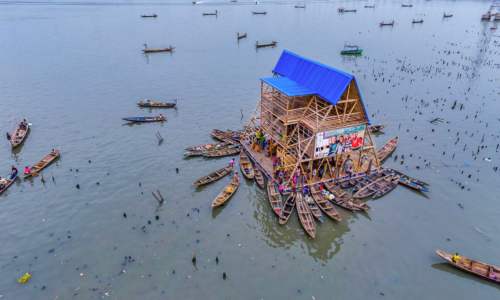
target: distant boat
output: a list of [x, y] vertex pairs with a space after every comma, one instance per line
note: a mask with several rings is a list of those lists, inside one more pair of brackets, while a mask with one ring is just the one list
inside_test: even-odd
[[237, 32], [237, 40], [239, 40], [247, 37], [247, 33], [246, 32], [242, 33]]
[[260, 11], [262, 12], [257, 11], [253, 11], [252, 14], [255, 15], [265, 15], [268, 13], [265, 11]]
[[164, 117], [161, 113], [159, 116], [147, 117], [129, 117], [121, 118], [125, 121], [133, 123], [139, 123], [158, 122], [162, 122], [166, 121], [166, 117]]
[[277, 43], [276, 41], [273, 41], [269, 43], [263, 43], [259, 44], [258, 40], [256, 43], [256, 48], [259, 49], [257, 48], [272, 47], [276, 47]]
[[172, 46], [167, 47], [169, 48], [148, 48], [146, 43], [145, 45], [144, 43], [144, 49], [142, 50], [144, 54], [149, 53], [167, 52], [172, 52], [175, 48]]
[[451, 14], [443, 13], [443, 18], [449, 18], [453, 17], [453, 14]]
[[152, 14], [148, 15], [141, 15], [141, 18], [156, 18], [157, 16], [157, 14]]
[[482, 15], [481, 18], [482, 21], [490, 21], [492, 15], [490, 11], [486, 12], [488, 13]]
[[383, 21], [378, 24], [382, 27], [383, 26], [394, 26], [394, 20], [390, 22], [385, 22]]
[[306, 8], [306, 5], [295, 5], [294, 8]]
[[500, 12], [498, 13], [496, 13], [494, 17], [494, 21], [500, 21]]
[[364, 5], [364, 8], [375, 8], [375, 5]]
[[411, 4], [401, 4], [402, 7], [409, 8], [413, 7], [413, 5]]
[[202, 16], [218, 16], [218, 10], [215, 10], [215, 12], [208, 12], [202, 13]]
[[413, 19], [412, 22], [412, 24], [420, 24], [424, 22], [423, 19]]
[[350, 45], [346, 44], [343, 50], [340, 51], [341, 55], [362, 55], [363, 50], [356, 45]]
[[345, 13], [352, 12], [354, 13], [358, 10], [354, 9], [349, 9], [343, 8], [339, 8], [338, 11], [340, 13]]
[[174, 99], [173, 102], [162, 102], [149, 99], [144, 99], [146, 100], [140, 100], [137, 104], [139, 107], [144, 108], [175, 108], [177, 103], [177, 99]]

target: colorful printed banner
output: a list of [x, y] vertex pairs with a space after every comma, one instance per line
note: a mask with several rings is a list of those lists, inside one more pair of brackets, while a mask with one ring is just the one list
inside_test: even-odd
[[359, 125], [357, 126], [338, 129], [319, 133], [316, 135], [315, 154], [315, 158], [320, 158], [349, 152], [360, 149], [364, 143], [364, 134], [366, 129], [366, 125]]

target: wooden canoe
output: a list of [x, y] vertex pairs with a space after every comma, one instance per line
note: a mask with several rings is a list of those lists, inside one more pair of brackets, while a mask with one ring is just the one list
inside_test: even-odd
[[216, 149], [219, 149], [227, 146], [230, 144], [226, 143], [222, 142], [223, 143], [210, 143], [197, 145], [191, 146], [185, 148], [186, 151], [208, 151]]
[[382, 133], [385, 126], [381, 124], [376, 124], [378, 125], [370, 125], [368, 128], [370, 133]]
[[318, 221], [322, 222], [324, 221], [323, 216], [323, 212], [322, 214], [321, 210], [314, 200], [312, 198], [310, 195], [305, 195], [303, 196], [304, 200], [309, 207], [309, 209], [312, 214]]
[[296, 196], [296, 204], [298, 217], [301, 224], [306, 233], [312, 238], [315, 238], [316, 230], [316, 224], [315, 224], [313, 215], [309, 209], [308, 205], [305, 201], [301, 192], [299, 192]]
[[137, 104], [139, 107], [144, 108], [175, 108], [177, 103], [177, 99], [174, 99], [174, 102], [162, 102], [149, 99], [145, 99], [147, 100], [140, 100]]
[[420, 192], [428, 192], [428, 183], [409, 176], [397, 170], [391, 169], [387, 169], [394, 173], [399, 175], [400, 176], [399, 180], [399, 184]]
[[2, 186], [4, 187], [0, 188], [0, 195], [4, 192], [17, 180], [18, 176], [16, 175], [13, 179], [5, 178], [0, 179], [0, 183], [4, 185]]
[[398, 142], [398, 137], [396, 136], [387, 142], [381, 149], [377, 150], [377, 157], [381, 163], [382, 162], [388, 157], [388, 156], [394, 152], [397, 146]]
[[240, 161], [239, 159], [240, 168], [244, 176], [245, 177], [250, 180], [253, 180], [255, 175], [255, 173], [252, 164], [244, 151], [241, 151], [240, 154]]
[[389, 174], [388, 169], [385, 169], [381, 170], [377, 170], [369, 174], [356, 178], [352, 180], [354, 184], [353, 188], [353, 192], [356, 192], [361, 189], [377, 180], [382, 177]]
[[185, 151], [184, 156], [186, 157], [197, 156], [201, 156], [205, 153], [213, 151], [222, 150], [232, 148], [236, 148], [237, 146], [232, 144], [224, 143], [217, 143], [215, 144], [207, 144], [196, 146], [194, 146], [186, 148], [187, 151]]
[[230, 183], [224, 188], [224, 190], [219, 193], [212, 203], [212, 208], [215, 208], [225, 204], [234, 194], [238, 188], [239, 186], [239, 175], [234, 175]]
[[262, 173], [263, 172], [258, 169], [254, 169], [255, 171], [254, 177], [257, 184], [261, 189], [264, 189], [265, 187], [265, 182], [264, 177]]
[[311, 193], [314, 200], [320, 208], [327, 216], [336, 221], [341, 221], [341, 217], [331, 202], [325, 197], [324, 196], [319, 189], [314, 186], [311, 186]]
[[145, 53], [151, 53], [168, 52], [172, 52], [175, 48], [171, 46], [170, 46], [166, 48], [146, 48], [142, 50], [144, 54]]
[[270, 203], [272, 210], [279, 218], [281, 215], [283, 207], [281, 194], [279, 192], [275, 183], [270, 181], [268, 181], [267, 185], [268, 199]]
[[382, 185], [372, 197], [374, 199], [382, 197], [390, 192], [396, 188], [399, 182], [400, 176], [396, 174], [392, 174], [392, 178], [391, 176], [386, 177], [386, 178], [385, 182], [382, 182]]
[[335, 204], [345, 209], [353, 212], [360, 211], [366, 211], [370, 208], [366, 203], [355, 200], [351, 195], [343, 190], [338, 186], [330, 182], [325, 183], [325, 187], [332, 193], [334, 197], [331, 201]]
[[290, 217], [293, 212], [295, 206], [296, 194], [297, 193], [290, 193], [287, 199], [284, 203], [282, 212], [279, 219], [279, 224], [283, 225], [287, 223]]
[[198, 187], [211, 183], [220, 179], [231, 173], [231, 172], [233, 168], [231, 166], [227, 166], [225, 167], [217, 170], [211, 173], [196, 180], [193, 184], [197, 187]]
[[212, 137], [223, 142], [236, 143], [234, 142], [239, 143], [241, 132], [242, 131], [238, 131], [228, 130], [224, 131], [217, 129], [213, 129], [211, 133]]
[[202, 154], [204, 157], [211, 158], [221, 157], [237, 155], [240, 151], [240, 148], [238, 147], [227, 147], [221, 149], [210, 151], [203, 152]]
[[437, 249], [436, 254], [442, 258], [455, 267], [462, 270], [473, 274], [488, 280], [498, 283], [500, 283], [500, 267], [475, 260], [463, 256], [456, 262], [452, 261], [453, 254]]
[[24, 174], [24, 178], [28, 178], [34, 176], [36, 176], [45, 168], [60, 157], [60, 151], [58, 150], [53, 150], [43, 158], [37, 163], [31, 167], [31, 172], [27, 174]]
[[166, 117], [162, 116], [164, 115], [158, 115], [160, 116], [146, 117], [131, 117], [121, 118], [125, 121], [132, 123], [139, 123], [158, 122], [162, 122], [166, 121]]
[[374, 198], [379, 198], [393, 190], [397, 185], [399, 181], [399, 175], [395, 174], [389, 174], [380, 178], [365, 186], [356, 192], [353, 197], [358, 199], [365, 198], [372, 196]]
[[28, 122], [26, 121], [27, 122], [21, 121], [16, 128], [12, 133], [10, 138], [10, 142], [13, 149], [21, 145], [25, 140], [30, 130], [30, 126]]

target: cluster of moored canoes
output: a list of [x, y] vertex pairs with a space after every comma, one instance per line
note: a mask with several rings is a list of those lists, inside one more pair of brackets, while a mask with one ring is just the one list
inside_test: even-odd
[[[38, 162], [32, 166], [26, 166], [24, 169], [24, 178], [26, 179], [34, 176], [38, 176], [40, 172], [60, 157], [60, 151], [52, 148], [51, 152], [46, 155]], [[20, 122], [12, 133], [7, 133], [7, 138], [10, 142], [13, 150], [21, 146], [26, 140], [31, 129], [31, 124], [25, 119]], [[6, 191], [19, 177], [18, 173], [17, 168], [13, 167], [10, 176], [0, 178], [0, 194]]]
[[[169, 102], [164, 102], [148, 99], [144, 100], [140, 100], [137, 104], [140, 108], [160, 109], [171, 108], [176, 108], [177, 102], [177, 98]], [[140, 123], [165, 122], [168, 119], [164, 115], [160, 113], [159, 115], [151, 116], [143, 116], [125, 117], [121, 119], [131, 124]]]
[[[211, 133], [212, 137], [218, 140], [218, 143], [198, 145], [186, 148], [185, 156], [219, 157], [239, 154], [239, 164], [241, 173], [248, 180], [254, 180], [259, 187], [267, 190], [269, 203], [280, 224], [286, 224], [296, 208], [299, 220], [306, 233], [313, 239], [316, 235], [316, 221], [323, 222], [326, 216], [335, 221], [341, 221], [342, 218], [336, 207], [352, 213], [358, 212], [363, 213], [370, 208], [363, 200], [369, 198], [378, 198], [387, 194], [400, 184], [420, 192], [428, 191], [427, 183], [411, 177], [396, 170], [384, 168], [370, 172], [369, 174], [357, 175], [340, 182], [328, 182], [316, 184], [290, 191], [280, 190], [278, 184], [271, 179], [266, 182], [266, 176], [252, 161], [239, 143], [242, 132], [229, 130], [225, 131], [214, 129]], [[196, 180], [193, 184], [197, 187], [207, 185], [233, 173], [232, 179], [217, 196], [212, 202], [212, 208], [221, 207], [236, 193], [240, 183], [239, 174], [233, 170], [234, 159], [232, 163]], [[398, 142], [398, 137], [394, 137], [377, 151], [377, 158], [382, 162], [396, 149]], [[373, 133], [381, 133], [384, 127], [383, 125], [373, 125], [368, 128]]]

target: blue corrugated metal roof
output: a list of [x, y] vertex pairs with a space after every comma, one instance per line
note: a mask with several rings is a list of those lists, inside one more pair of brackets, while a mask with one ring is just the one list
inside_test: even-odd
[[315, 94], [315, 92], [309, 89], [286, 77], [268, 77], [266, 78], [261, 78], [261, 80], [282, 92], [288, 96], [292, 97], [296, 96], [300, 96], [309, 95]]
[[[302, 95], [312, 94], [316, 94], [333, 105], [337, 103], [342, 94], [354, 76], [339, 70], [300, 56], [285, 49], [272, 72], [287, 78], [291, 81], [295, 82], [295, 85], [289, 84], [291, 89], [296, 90], [302, 89], [308, 93]], [[287, 85], [281, 85], [278, 89], [288, 95]]]

